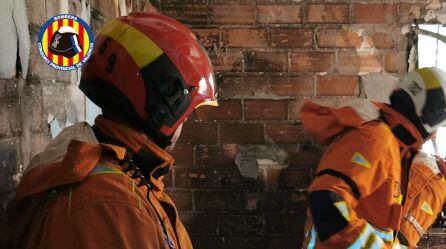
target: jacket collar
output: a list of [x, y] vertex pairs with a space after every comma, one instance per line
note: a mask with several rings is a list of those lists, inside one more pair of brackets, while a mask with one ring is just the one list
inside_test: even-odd
[[95, 124], [100, 130], [105, 135], [117, 141], [127, 149], [130, 156], [143, 152], [148, 153], [155, 158], [158, 164], [154, 168], [151, 164], [149, 166], [151, 170], [149, 173], [150, 179], [152, 186], [159, 190], [163, 189], [164, 185], [162, 180], [164, 175], [170, 171], [174, 163], [174, 159], [171, 155], [161, 148], [143, 133], [106, 118], [102, 116], [98, 116], [95, 121]]
[[402, 115], [389, 106], [381, 103], [377, 103], [381, 111], [381, 118], [391, 129], [393, 133], [398, 140], [401, 150], [401, 155], [403, 156], [407, 154], [407, 152], [418, 151], [422, 146], [425, 142], [420, 133], [412, 123]]

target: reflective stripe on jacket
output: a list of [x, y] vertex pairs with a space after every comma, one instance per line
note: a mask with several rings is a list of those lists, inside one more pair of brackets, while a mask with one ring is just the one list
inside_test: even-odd
[[[388, 106], [366, 101], [357, 105], [338, 109], [322, 106], [309, 102], [304, 105], [301, 115], [305, 127], [313, 137], [323, 144], [329, 145], [322, 157], [317, 169], [317, 176], [309, 186], [309, 193], [328, 190], [340, 196], [344, 200], [333, 204], [349, 223], [344, 228], [323, 241], [319, 240], [317, 229], [311, 218], [311, 210], [308, 211], [308, 216], [305, 228], [305, 239], [303, 248], [404, 248], [394, 234], [403, 233], [409, 241], [418, 242], [420, 236], [414, 237], [412, 233], [414, 226], [410, 227], [405, 222], [404, 217], [408, 210], [412, 209], [414, 195], [410, 193], [417, 189], [426, 195], [425, 199], [432, 200], [430, 191], [438, 191], [422, 186], [418, 186], [419, 182], [427, 180], [418, 174], [412, 174], [407, 188], [408, 194], [404, 197], [402, 191], [402, 167], [401, 162], [405, 160], [410, 161], [414, 151], [420, 147], [424, 141], [414, 126], [402, 116]], [[406, 136], [412, 136], [412, 140], [408, 139], [403, 142], [397, 135], [402, 129]], [[441, 205], [433, 205], [432, 210], [433, 216], [441, 212]], [[443, 198], [434, 202], [438, 204], [444, 202]], [[402, 200], [407, 205], [403, 209]], [[406, 246], [414, 247], [414, 242]], [[412, 144], [405, 144], [409, 140]], [[444, 196], [445, 192], [439, 194]]]
[[[183, 249], [192, 249], [189, 237], [179, 218], [174, 204], [164, 191], [163, 176], [150, 176], [151, 191], [145, 186], [138, 187], [136, 181], [129, 176], [130, 172], [125, 174], [115, 160], [123, 160], [126, 152], [124, 148], [106, 144], [95, 143], [95, 138], [90, 138], [93, 133], [87, 124], [78, 124], [64, 131], [54, 140], [55, 144], [68, 140], [67, 147], [49, 145], [46, 151], [38, 157], [39, 165], [35, 165], [23, 178], [15, 198], [8, 207], [10, 238], [1, 244], [9, 248], [94, 248], [119, 248], [164, 249], [174, 248]], [[159, 148], [145, 137], [126, 127], [100, 117], [96, 121], [98, 126], [111, 137], [120, 141], [133, 151], [137, 151], [142, 148], [149, 151], [162, 162], [159, 166], [153, 164], [153, 171], [171, 167], [173, 160], [165, 151]], [[83, 141], [74, 140], [70, 137], [82, 137]], [[163, 223], [167, 233], [167, 237], [160, 223]], [[64, 156], [57, 155], [58, 147]], [[50, 163], [45, 163], [45, 158], [52, 159]], [[82, 132], [86, 136], [78, 136]]]

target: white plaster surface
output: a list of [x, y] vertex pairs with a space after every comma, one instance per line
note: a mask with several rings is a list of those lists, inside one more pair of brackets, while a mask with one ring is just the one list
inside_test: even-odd
[[21, 68], [23, 72], [22, 76], [25, 78], [27, 73], [30, 49], [30, 42], [28, 26], [28, 21], [26, 12], [26, 8], [24, 0], [1, 0], [0, 17], [0, 29], [2, 32], [2, 39], [0, 39], [0, 78], [11, 78], [15, 76], [16, 72], [17, 54], [19, 55]]

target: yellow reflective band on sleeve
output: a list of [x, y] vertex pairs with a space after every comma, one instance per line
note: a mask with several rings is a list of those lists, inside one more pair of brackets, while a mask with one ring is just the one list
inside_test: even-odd
[[425, 232], [423, 228], [420, 224], [412, 215], [408, 213], [409, 214], [407, 214], [403, 217], [408, 220], [415, 228], [419, 234], [421, 236], [422, 236], [426, 233]]
[[374, 230], [375, 234], [384, 241], [387, 242], [391, 243], [395, 240], [394, 239], [393, 231], [385, 231], [378, 228], [374, 226], [369, 224]]
[[403, 196], [404, 195], [399, 195], [398, 197], [394, 197], [395, 203], [400, 204], [402, 204]]
[[100, 31], [100, 34], [105, 35], [110, 37], [116, 41], [127, 50], [127, 51], [133, 58], [140, 69], [151, 63], [163, 54], [163, 52], [151, 39], [141, 32], [133, 27], [125, 23], [115, 20], [113, 20]]
[[440, 81], [437, 76], [431, 69], [427, 68], [423, 68], [416, 71], [418, 72], [418, 73], [422, 78], [425, 84], [426, 88], [426, 90], [441, 88], [441, 84]]
[[348, 249], [382, 249], [386, 248], [386, 247], [382, 239], [378, 237], [375, 233], [374, 229], [368, 224], [367, 223], [359, 236], [352, 245], [349, 246]]
[[334, 203], [334, 204], [338, 210], [343, 216], [347, 221], [350, 221], [350, 219], [348, 207], [345, 201], [341, 201]]

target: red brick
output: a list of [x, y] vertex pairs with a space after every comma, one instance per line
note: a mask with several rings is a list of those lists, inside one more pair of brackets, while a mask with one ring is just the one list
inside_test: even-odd
[[265, 131], [267, 139], [271, 139], [274, 143], [284, 144], [293, 143], [303, 143], [309, 141], [309, 136], [303, 129], [302, 125], [292, 124], [266, 124]]
[[164, 175], [162, 181], [163, 179], [164, 186], [165, 188], [169, 188], [173, 187], [173, 173], [172, 175], [173, 169], [172, 169], [167, 173], [169, 174]]
[[238, 148], [236, 144], [225, 144], [221, 145], [202, 145], [196, 146], [196, 162], [197, 166], [218, 165], [229, 165], [233, 164], [236, 157], [238, 153]]
[[221, 124], [220, 131], [220, 143], [230, 143], [251, 144], [257, 144], [264, 143], [264, 129], [263, 124], [258, 124], [245, 123], [241, 124]]
[[219, 46], [222, 39], [222, 34], [221, 29], [192, 29], [193, 32], [204, 47], [214, 47]]
[[[194, 234], [216, 234], [216, 232], [218, 228], [218, 222], [217, 220], [218, 216], [213, 214], [195, 213], [181, 213], [180, 215], [182, 223], [184, 224], [188, 232], [190, 233], [192, 238], [194, 238]], [[196, 244], [194, 239], [194, 247], [195, 245]], [[214, 235], [214, 237], [218, 237], [216, 236]]]
[[258, 22], [261, 23], [271, 24], [272, 23], [276, 24], [293, 23], [302, 23], [301, 16], [301, 6], [297, 5], [257, 5], [258, 13]]
[[227, 214], [219, 216], [219, 231], [223, 234], [257, 234], [262, 232], [264, 220], [263, 215], [242, 215]]
[[167, 194], [171, 197], [179, 211], [192, 211], [193, 207], [192, 200], [192, 192], [188, 191], [182, 191], [176, 190], [174, 191], [167, 191]]
[[241, 71], [242, 69], [242, 51], [238, 50], [234, 50], [228, 49], [224, 51], [217, 51], [217, 52], [213, 50], [208, 52], [208, 54], [212, 62], [213, 67], [216, 72], [237, 71]]
[[313, 88], [314, 78], [310, 76], [274, 77], [258, 76], [250, 76], [248, 77], [224, 77], [221, 86], [221, 96], [227, 98], [245, 98], [250, 97], [265, 98], [278, 97], [276, 96], [285, 97], [313, 96]]
[[348, 4], [311, 4], [307, 6], [307, 21], [310, 23], [350, 23], [350, 12]]
[[184, 168], [186, 167], [175, 167], [174, 171], [175, 171], [174, 177], [175, 187], [178, 188], [204, 188], [208, 189], [212, 188], [215, 189], [220, 187], [219, 179], [219, 174], [215, 170], [210, 167], [190, 168], [191, 167]]
[[330, 52], [295, 52], [297, 53], [292, 53], [291, 58], [291, 71], [302, 72], [330, 72], [333, 70], [334, 62], [334, 53]]
[[212, 7], [211, 14], [212, 14], [211, 18], [211, 22], [217, 24], [251, 24], [255, 22], [255, 10], [254, 5], [247, 5], [237, 4], [229, 5], [221, 4], [217, 4]]
[[195, 194], [195, 198], [196, 210], [203, 211], [232, 211], [243, 210], [244, 206], [246, 205], [246, 201], [243, 195], [239, 193], [232, 192], [214, 191], [196, 191]]
[[175, 19], [182, 23], [187, 24], [203, 24], [208, 22], [208, 7], [204, 4], [186, 4], [177, 3], [173, 4], [162, 4], [162, 13]]
[[297, 231], [303, 231], [303, 227], [305, 223], [305, 215], [303, 214], [298, 215], [294, 214], [267, 214], [266, 219], [265, 230], [269, 233], [276, 231], [280, 231], [281, 234], [288, 234], [293, 235], [297, 233]]
[[227, 98], [236, 98], [255, 97], [265, 96], [268, 88], [268, 80], [262, 78], [258, 76], [243, 76], [245, 77], [237, 76], [228, 76], [222, 78], [221, 87], [221, 93], [220, 97]]
[[285, 188], [290, 188], [303, 189], [307, 187], [310, 183], [310, 173], [308, 168], [291, 168], [291, 166], [289, 166], [289, 168], [284, 169], [282, 173], [282, 179], [281, 177], [280, 187]]
[[268, 92], [275, 96], [292, 97], [313, 96], [313, 86], [314, 80], [313, 76], [294, 76], [290, 77], [271, 77], [269, 81], [270, 83], [268, 88]]
[[193, 145], [181, 144], [177, 144], [171, 154], [175, 159], [175, 165], [193, 165], [194, 161], [194, 147]]
[[358, 93], [359, 80], [359, 76], [344, 75], [317, 75], [316, 78], [316, 90], [317, 96], [350, 96], [357, 95]]
[[373, 3], [368, 4], [355, 4], [354, 11], [354, 17], [355, 23], [368, 23], [377, 24], [386, 23], [390, 24], [395, 22], [397, 17], [397, 7], [395, 4]]
[[396, 73], [399, 71], [398, 62], [398, 57], [396, 52], [387, 52], [385, 58], [385, 70], [390, 73]]
[[377, 32], [372, 35], [372, 39], [374, 46], [374, 47], [379, 48], [388, 48], [388, 49], [396, 47], [395, 46], [395, 40], [389, 34], [381, 32]]
[[[302, 227], [300, 231], [296, 231], [295, 234], [289, 235], [275, 235], [273, 234], [269, 240], [270, 249], [271, 248], [288, 248], [290, 244], [291, 245], [301, 245], [303, 242], [303, 237], [302, 239], [304, 232]], [[294, 215], [298, 216], [297, 214]]]
[[245, 100], [245, 119], [250, 120], [282, 120], [287, 118], [288, 114], [287, 115], [288, 109], [287, 110], [288, 100]]
[[228, 29], [224, 31], [225, 37], [225, 42], [228, 47], [267, 47], [268, 45], [267, 33], [266, 29]]
[[250, 76], [245, 77], [223, 77], [221, 85], [221, 97], [228, 98], [238, 98], [253, 97], [268, 96], [267, 92], [268, 88], [268, 80], [266, 77]]
[[338, 55], [338, 69], [339, 73], [346, 74], [356, 74], [360, 72], [363, 73], [374, 72], [378, 72], [382, 71], [383, 67], [382, 62], [383, 59], [381, 54], [375, 53], [359, 53], [355, 51], [340, 51]]
[[288, 68], [288, 53], [278, 52], [246, 52], [245, 55], [245, 70], [251, 72], [255, 71], [256, 72], [265, 72], [269, 71], [276, 72], [286, 72]]
[[255, 193], [248, 193], [244, 196], [247, 201], [246, 210], [259, 212], [263, 211], [272, 212], [276, 213], [284, 210], [284, 201], [283, 203], [284, 196], [281, 192], [277, 191], [276, 192], [268, 191], [267, 192]]
[[208, 124], [192, 122], [186, 122], [183, 127], [182, 133], [178, 143], [204, 144], [217, 144], [218, 124]]
[[[301, 145], [297, 144], [281, 145], [281, 147], [288, 152], [289, 156], [289, 161], [290, 165], [289, 168], [294, 167], [292, 168], [299, 167], [311, 167], [315, 166], [319, 163], [321, 156], [325, 149], [318, 144], [314, 145], [310, 143], [308, 144], [303, 144]], [[331, 97], [325, 99], [332, 99], [336, 102], [336, 98]], [[334, 107], [334, 105], [328, 104], [324, 106], [330, 106]], [[319, 104], [318, 101], [315, 102]]]
[[270, 46], [280, 48], [303, 48], [312, 47], [313, 43], [313, 29], [271, 29], [271, 41]]
[[241, 101], [239, 100], [219, 100], [219, 107], [211, 106], [202, 106], [196, 110], [197, 118], [199, 120], [239, 120], [242, 118], [242, 114]]
[[290, 101], [289, 106], [289, 118], [292, 120], [300, 120], [300, 112], [306, 100], [293, 100], [295, 101]]
[[324, 48], [338, 47], [341, 48], [359, 48], [361, 45], [361, 39], [357, 32], [351, 30], [345, 29], [333, 29], [324, 29], [318, 30], [317, 35], [317, 42], [319, 47]]

